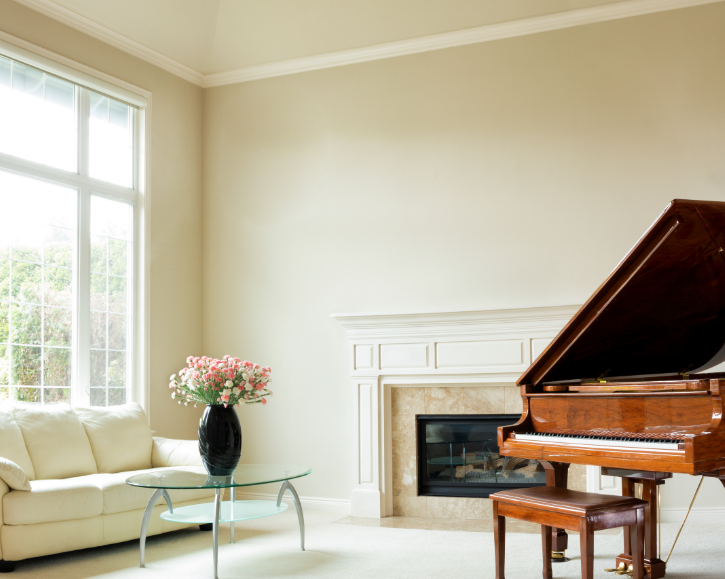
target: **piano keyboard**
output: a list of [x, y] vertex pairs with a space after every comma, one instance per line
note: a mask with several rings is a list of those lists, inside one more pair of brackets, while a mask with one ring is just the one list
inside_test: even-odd
[[652, 438], [648, 437], [636, 438], [637, 434], [621, 437], [600, 436], [592, 435], [577, 435], [557, 433], [548, 433], [530, 432], [528, 433], [514, 433], [515, 440], [522, 441], [530, 441], [540, 443], [552, 443], [570, 444], [605, 447], [625, 447], [643, 449], [675, 450], [679, 448], [680, 441], [674, 438]]

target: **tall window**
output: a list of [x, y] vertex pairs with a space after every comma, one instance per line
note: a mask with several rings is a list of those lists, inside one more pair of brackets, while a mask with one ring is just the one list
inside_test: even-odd
[[44, 404], [64, 402], [105, 406], [126, 403], [133, 392], [134, 249], [138, 177], [137, 110], [132, 106], [0, 55], [0, 400]]

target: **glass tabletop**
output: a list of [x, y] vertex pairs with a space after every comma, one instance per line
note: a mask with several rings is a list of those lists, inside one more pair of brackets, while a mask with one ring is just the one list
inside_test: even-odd
[[302, 477], [311, 473], [312, 469], [296, 465], [280, 464], [240, 464], [231, 476], [210, 476], [203, 467], [180, 467], [176, 469], [167, 469], [136, 475], [125, 480], [129, 485], [147, 488], [186, 489], [223, 488], [249, 486], [278, 482]]

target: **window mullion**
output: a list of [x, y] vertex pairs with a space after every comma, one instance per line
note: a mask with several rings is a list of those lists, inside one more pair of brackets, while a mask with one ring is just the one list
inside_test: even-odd
[[[76, 308], [74, 337], [76, 357], [75, 371], [73, 376], [72, 401], [77, 406], [90, 406], [90, 242], [90, 190], [85, 187], [79, 188], [76, 288]], [[78, 129], [78, 169], [80, 177], [87, 177], [89, 173], [89, 148], [90, 98], [88, 90], [79, 86]]]
[[91, 248], [90, 237], [91, 197], [89, 188], [82, 188], [79, 193], [77, 270], [76, 283], [76, 322], [74, 334], [74, 338], [76, 349], [76, 360], [73, 384], [72, 399], [75, 406], [90, 406], [90, 288]]
[[85, 177], [89, 177], [90, 155], [89, 153], [90, 149], [90, 94], [88, 90], [83, 87], [79, 88], [80, 93], [79, 128], [79, 136], [78, 140], [79, 146], [79, 157], [78, 168], [80, 176]]
[[[53, 183], [61, 184], [72, 187], [92, 186], [94, 191], [110, 199], [120, 199], [133, 204], [136, 200], [137, 194], [134, 189], [121, 187], [116, 185], [87, 177], [83, 177], [75, 173], [71, 173], [22, 159], [0, 152], [0, 169], [23, 175], [30, 175], [35, 178]], [[79, 146], [79, 160], [80, 158], [80, 144]]]
[[45, 347], [45, 316], [46, 312], [45, 305], [47, 303], [46, 292], [47, 287], [46, 280], [46, 268], [45, 243], [40, 250], [41, 271], [40, 306], [41, 319], [40, 336], [40, 396], [41, 404], [45, 404], [45, 376], [46, 372], [45, 365], [46, 354]]

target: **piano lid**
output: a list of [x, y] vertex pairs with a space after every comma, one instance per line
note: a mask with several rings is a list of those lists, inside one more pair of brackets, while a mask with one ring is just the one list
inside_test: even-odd
[[534, 384], [622, 377], [644, 379], [681, 374], [695, 375], [725, 360], [725, 202], [674, 200], [592, 296], [520, 378], [518, 384]]

